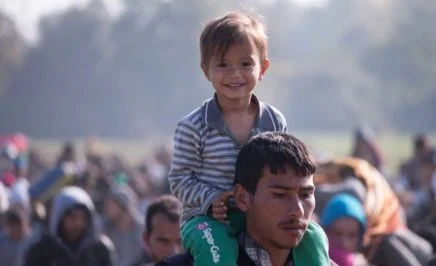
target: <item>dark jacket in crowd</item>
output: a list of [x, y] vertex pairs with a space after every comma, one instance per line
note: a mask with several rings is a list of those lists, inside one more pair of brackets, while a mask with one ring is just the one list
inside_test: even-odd
[[150, 255], [145, 251], [144, 250], [140, 257], [135, 260], [130, 266], [153, 266], [157, 263], [154, 263]]
[[[194, 261], [192, 257], [189, 253], [184, 253], [182, 254], [181, 254], [170, 256], [166, 258], [162, 261], [155, 265], [158, 266], [192, 266], [194, 265]], [[237, 263], [238, 266], [256, 266], [256, 263], [252, 260], [250, 258], [242, 247], [239, 247], [239, 254], [238, 258]], [[337, 266], [337, 264], [332, 261], [330, 262], [332, 266]]]
[[[157, 266], [192, 266], [194, 265], [194, 261], [192, 256], [188, 253], [184, 253], [182, 254], [181, 254], [170, 256], [166, 258], [162, 261], [159, 263], [155, 265]], [[246, 253], [243, 248], [239, 247], [239, 254], [238, 258], [237, 263], [238, 266], [256, 266], [256, 264], [250, 259]]]
[[[41, 238], [27, 250], [24, 260], [24, 266], [111, 266], [116, 265], [116, 255], [114, 247], [109, 238], [101, 234], [98, 226], [97, 215], [93, 204], [88, 194], [83, 190], [77, 187], [67, 187], [61, 191], [55, 199], [50, 218], [50, 222], [49, 231], [41, 236]], [[78, 206], [82, 206], [89, 212], [90, 218], [90, 223], [84, 237], [76, 247], [72, 247], [62, 239], [59, 233], [59, 227], [61, 222], [67, 211]]]

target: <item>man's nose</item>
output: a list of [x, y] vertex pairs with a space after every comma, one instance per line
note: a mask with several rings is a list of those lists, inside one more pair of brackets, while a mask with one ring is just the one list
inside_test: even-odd
[[294, 198], [289, 201], [289, 208], [288, 212], [290, 216], [297, 217], [302, 217], [304, 214], [304, 210], [302, 202], [297, 198], [297, 199]]
[[176, 254], [183, 252], [183, 247], [182, 249], [181, 245], [177, 244], [175, 246], [174, 244], [173, 253]]

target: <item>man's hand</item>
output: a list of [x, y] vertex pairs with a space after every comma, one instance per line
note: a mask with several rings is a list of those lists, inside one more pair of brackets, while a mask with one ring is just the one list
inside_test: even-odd
[[219, 196], [216, 200], [212, 202], [212, 212], [213, 218], [223, 223], [227, 223], [227, 201], [229, 197], [233, 196], [233, 191], [226, 191], [219, 195]]

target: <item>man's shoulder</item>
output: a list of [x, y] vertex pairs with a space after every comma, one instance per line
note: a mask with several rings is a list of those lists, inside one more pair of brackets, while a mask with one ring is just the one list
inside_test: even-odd
[[144, 250], [141, 254], [131, 265], [132, 266], [140, 266], [155, 265], [150, 255]]
[[94, 240], [95, 241], [90, 242], [89, 247], [90, 248], [99, 250], [104, 251], [110, 252], [115, 250], [115, 247], [113, 243], [110, 239], [109, 237], [104, 234], [101, 234], [101, 235]]
[[55, 253], [61, 252], [60, 247], [58, 243], [54, 237], [47, 233], [45, 233], [33, 239], [29, 239], [29, 241], [24, 248], [24, 253], [28, 256], [32, 257], [36, 257], [45, 256], [46, 252]]

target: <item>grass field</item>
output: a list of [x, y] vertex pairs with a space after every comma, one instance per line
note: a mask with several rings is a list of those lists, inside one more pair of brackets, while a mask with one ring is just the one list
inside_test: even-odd
[[[139, 140], [104, 139], [104, 144], [101, 149], [105, 153], [115, 153], [120, 155], [128, 162], [133, 164], [138, 162], [149, 154], [151, 150], [160, 144], [171, 143], [171, 136], [157, 136]], [[320, 132], [314, 133], [298, 132], [294, 134], [299, 136], [302, 140], [309, 144], [312, 150], [317, 153], [325, 153], [328, 155], [346, 155], [350, 153], [352, 144], [352, 136], [350, 133], [336, 132]], [[389, 174], [395, 174], [400, 163], [411, 155], [412, 149], [412, 139], [411, 135], [404, 135], [391, 133], [379, 136], [379, 142], [385, 157], [387, 170]], [[59, 152], [62, 144], [63, 140], [53, 140], [36, 139], [32, 141], [32, 146], [37, 148], [47, 161], [53, 161]], [[84, 141], [82, 138], [74, 141], [78, 150], [79, 155], [83, 155]], [[436, 134], [432, 134], [431, 140], [436, 144]]]

